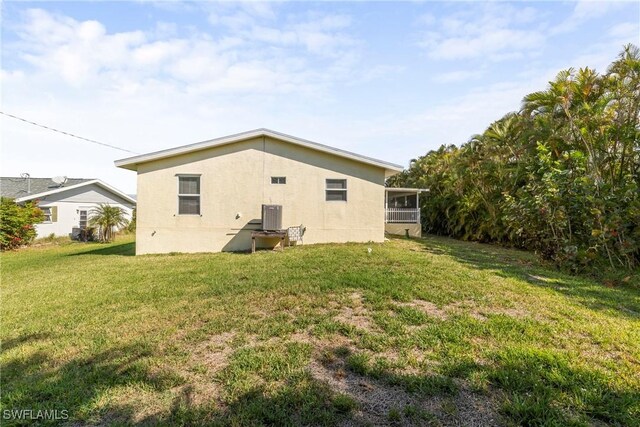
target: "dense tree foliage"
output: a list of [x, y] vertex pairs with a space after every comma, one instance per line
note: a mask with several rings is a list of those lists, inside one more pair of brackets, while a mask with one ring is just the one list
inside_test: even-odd
[[614, 269], [634, 269], [640, 265], [640, 49], [628, 44], [603, 75], [589, 68], [561, 71], [545, 90], [527, 95], [519, 112], [508, 114], [461, 146], [443, 146], [413, 161], [409, 169], [389, 181], [388, 186], [430, 187], [430, 194], [422, 199], [423, 225], [428, 232], [470, 240], [499, 242], [535, 250], [546, 258], [575, 270], [606, 264]]
[[34, 224], [41, 222], [44, 218], [42, 211], [37, 207], [37, 203], [33, 202], [28, 202], [22, 205], [17, 205], [13, 199], [1, 197], [0, 202], [0, 250], [14, 249], [32, 242], [36, 236]]

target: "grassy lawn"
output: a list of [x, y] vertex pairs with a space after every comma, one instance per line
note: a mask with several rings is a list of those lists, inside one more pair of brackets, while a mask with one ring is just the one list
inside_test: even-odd
[[400, 425], [640, 425], [640, 287], [635, 276], [623, 287], [610, 288], [587, 279], [570, 277], [540, 266], [532, 255], [523, 252], [432, 237], [419, 241], [397, 239], [381, 244], [316, 245], [288, 249], [283, 253], [166, 255], [133, 257], [134, 242], [125, 237], [110, 245], [78, 243], [40, 247], [2, 254], [1, 355], [2, 409], [67, 409], [70, 424], [347, 425], [395, 424]]

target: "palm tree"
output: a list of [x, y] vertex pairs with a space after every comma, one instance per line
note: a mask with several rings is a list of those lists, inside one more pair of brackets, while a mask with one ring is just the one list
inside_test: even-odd
[[123, 209], [119, 207], [106, 204], [101, 204], [90, 211], [90, 225], [99, 228], [100, 241], [108, 242], [112, 240], [114, 232], [116, 228], [121, 228], [127, 225], [128, 222], [125, 217], [125, 213]]

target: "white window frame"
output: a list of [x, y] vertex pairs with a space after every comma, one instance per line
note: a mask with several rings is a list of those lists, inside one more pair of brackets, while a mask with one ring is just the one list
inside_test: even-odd
[[[325, 178], [325, 202], [347, 202], [348, 198], [347, 190], [348, 186], [347, 179], [345, 178]], [[327, 197], [330, 191], [333, 192], [341, 192], [345, 195], [343, 200], [328, 200]], [[329, 181], [344, 181], [344, 188], [328, 188]]]
[[[202, 183], [201, 174], [176, 174], [177, 195], [176, 204], [177, 202], [176, 211], [176, 215], [181, 216], [202, 216]], [[198, 178], [199, 182], [199, 194], [180, 194], [180, 178]], [[180, 213], [180, 197], [198, 197], [198, 213], [196, 214]]]
[[40, 209], [43, 213], [45, 219], [41, 222], [44, 223], [53, 223], [53, 216], [52, 207], [48, 206], [41, 206]]
[[[82, 208], [82, 207], [78, 209], [78, 227], [81, 229], [85, 229], [89, 228], [90, 208]], [[81, 224], [82, 220], [82, 212], [85, 212], [86, 217], [85, 221], [86, 223], [84, 227], [83, 228]]]
[[271, 176], [271, 184], [276, 185], [286, 185], [286, 176]]

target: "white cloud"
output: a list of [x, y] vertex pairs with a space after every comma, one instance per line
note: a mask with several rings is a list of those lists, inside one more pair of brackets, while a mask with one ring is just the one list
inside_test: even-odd
[[157, 66], [166, 61], [171, 57], [177, 56], [186, 49], [185, 41], [181, 40], [175, 40], [173, 41], [157, 41], [145, 44], [132, 50], [131, 55], [134, 63], [143, 67], [152, 67]]
[[[129, 63], [131, 51], [146, 42], [146, 35], [141, 31], [125, 32], [109, 35], [102, 24], [93, 20], [81, 22], [63, 16], [53, 15], [38, 9], [30, 9], [25, 14], [25, 21], [19, 33], [22, 39], [17, 45], [23, 59], [43, 72], [58, 74], [69, 84], [80, 86], [103, 71], [120, 68]], [[11, 49], [11, 45], [4, 47]]]
[[561, 22], [561, 23], [550, 29], [551, 34], [556, 35], [570, 32], [582, 25], [593, 19], [601, 18], [611, 12], [619, 9], [624, 6], [625, 1], [609, 1], [587, 0], [580, 0], [575, 3], [573, 11], [569, 17]]
[[[111, 33], [98, 21], [79, 21], [37, 9], [27, 11], [19, 31], [21, 40], [12, 47], [17, 52], [40, 73], [58, 75], [68, 84], [81, 87], [112, 81], [127, 87], [126, 80], [139, 82], [143, 78], [156, 78], [165, 75], [185, 85], [211, 92], [237, 90], [276, 92], [313, 91], [324, 88], [333, 81], [341, 81], [356, 73], [359, 42], [344, 31], [350, 24], [350, 18], [344, 15], [308, 14], [302, 19], [291, 19], [291, 23], [283, 26], [266, 26], [272, 15], [271, 5], [248, 5], [243, 3], [238, 11], [225, 4], [226, 17], [242, 15], [247, 17], [247, 26], [226, 32], [224, 36], [214, 39], [206, 33], [197, 32], [181, 37], [159, 37], [157, 28], [147, 32], [139, 31]], [[176, 28], [164, 23], [159, 34], [176, 33]], [[260, 18], [261, 24], [256, 24], [255, 16]]]
[[274, 20], [277, 16], [274, 10], [276, 3], [257, 1], [253, 2], [216, 2], [206, 3], [202, 5], [208, 14], [208, 19], [211, 24], [215, 26], [219, 25], [227, 27], [234, 30], [240, 30], [246, 27], [255, 25], [258, 22], [269, 22]]
[[622, 23], [615, 25], [609, 29], [608, 35], [613, 38], [627, 40], [630, 42], [638, 43], [640, 40], [640, 20], [635, 22], [630, 22]]
[[352, 37], [346, 32], [352, 23], [350, 17], [338, 14], [325, 14], [309, 13], [298, 16], [292, 17], [284, 22], [272, 22], [274, 18], [270, 15], [274, 12], [269, 8], [268, 19], [263, 19], [264, 11], [255, 16], [253, 10], [244, 8], [238, 11], [234, 10], [231, 14], [222, 16], [215, 14], [213, 20], [214, 24], [219, 22], [228, 27], [233, 35], [253, 44], [262, 43], [274, 46], [294, 48], [299, 47], [304, 48], [308, 53], [327, 57], [338, 58], [348, 50], [358, 45], [358, 41]]
[[454, 60], [480, 58], [495, 61], [517, 58], [533, 54], [540, 50], [546, 40], [540, 26], [528, 28], [525, 24], [531, 23], [539, 17], [539, 13], [531, 7], [515, 7], [505, 3], [475, 5], [462, 11], [458, 11], [437, 21], [437, 26], [430, 22], [429, 31], [424, 32], [418, 45], [427, 50], [427, 55], [433, 59]]
[[[421, 44], [429, 50], [429, 56], [435, 59], [459, 59], [483, 57], [487, 57], [497, 60], [512, 58], [514, 53], [519, 54], [514, 57], [520, 57], [524, 50], [534, 50], [540, 47], [544, 39], [541, 35], [535, 32], [509, 29], [495, 29], [483, 31], [476, 35], [457, 37], [444, 37], [433, 33]], [[506, 52], [510, 56], [503, 56]]]
[[450, 71], [438, 74], [433, 76], [432, 80], [438, 83], [453, 83], [471, 80], [475, 80], [480, 78], [485, 74], [484, 70], [480, 69], [476, 69], [472, 70], [462, 70]]

